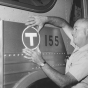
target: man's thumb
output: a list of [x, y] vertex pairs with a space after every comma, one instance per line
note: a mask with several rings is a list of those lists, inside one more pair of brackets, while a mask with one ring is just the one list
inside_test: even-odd
[[41, 52], [38, 46], [36, 49], [36, 52], [41, 53]]
[[40, 31], [42, 29], [43, 25], [39, 25], [38, 31]]

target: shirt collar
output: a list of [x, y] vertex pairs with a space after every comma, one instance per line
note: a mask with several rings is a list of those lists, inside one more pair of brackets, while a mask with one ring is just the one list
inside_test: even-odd
[[73, 53], [79, 50], [79, 47], [74, 44], [73, 40], [71, 40], [70, 44], [75, 48], [73, 52]]
[[86, 44], [86, 45], [80, 48], [79, 51], [86, 51], [87, 50], [88, 52], [88, 44]]
[[88, 50], [88, 44], [87, 44], [84, 46], [80, 48], [79, 47], [75, 45], [73, 41], [71, 41], [70, 44], [75, 48], [73, 52], [75, 52], [79, 50], [80, 51], [84, 51]]

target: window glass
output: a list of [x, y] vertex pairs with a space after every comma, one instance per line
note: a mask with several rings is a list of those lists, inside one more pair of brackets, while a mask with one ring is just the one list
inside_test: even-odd
[[27, 3], [35, 6], [44, 6], [48, 4], [51, 0], [16, 0], [14, 1], [18, 1], [22, 3], [26, 3], [27, 5]]
[[87, 8], [86, 7], [87, 12], [86, 17], [88, 17], [88, 0], [86, 0], [86, 4]]
[[44, 13], [52, 9], [55, 4], [57, 0], [0, 0], [0, 4], [13, 7], [20, 9], [28, 10], [33, 12]]
[[70, 24], [73, 28], [74, 23], [79, 19], [84, 17], [83, 2], [83, 0], [73, 0], [73, 3], [70, 17]]

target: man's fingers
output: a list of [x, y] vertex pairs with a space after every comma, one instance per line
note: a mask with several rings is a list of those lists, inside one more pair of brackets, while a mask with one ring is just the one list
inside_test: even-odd
[[31, 25], [37, 23], [35, 21], [32, 21], [25, 23]]
[[23, 49], [23, 53], [27, 53], [32, 54], [32, 51], [26, 50], [28, 49]]
[[23, 50], [23, 51], [27, 51], [28, 52], [33, 53], [33, 50], [26, 48], [24, 49]]
[[28, 21], [35, 20], [35, 17], [33, 16], [28, 16], [30, 17], [26, 20]]
[[24, 53], [29, 56], [32, 56], [33, 52], [28, 50], [24, 49], [23, 52]]
[[41, 52], [39, 48], [38, 46], [37, 51], [38, 53], [42, 53]]
[[35, 50], [35, 52], [40, 53], [41, 53], [40, 48], [39, 50], [39, 45]]
[[29, 56], [32, 56], [32, 53], [28, 53], [27, 51], [24, 51], [22, 52]]
[[31, 60], [32, 60], [32, 58], [27, 56], [24, 56], [24, 58]]
[[33, 58], [31, 57], [24, 56], [24, 58], [28, 59], [30, 61], [34, 62]]
[[27, 23], [31, 24], [31, 22], [35, 22], [35, 17], [29, 17], [26, 23], [24, 24], [29, 24]]
[[24, 56], [24, 58], [28, 59], [30, 61], [34, 62], [33, 58], [31, 57]]
[[30, 57], [33, 55], [26, 52], [24, 52], [25, 54], [26, 55]]
[[43, 26], [41, 25], [39, 25], [38, 31], [40, 31]]
[[36, 22], [34, 21], [30, 21], [32, 22], [26, 22], [25, 25], [27, 25], [31, 26], [36, 25]]

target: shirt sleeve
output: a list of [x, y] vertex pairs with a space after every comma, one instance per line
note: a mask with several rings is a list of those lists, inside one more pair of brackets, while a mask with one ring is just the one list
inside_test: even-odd
[[86, 77], [88, 74], [88, 56], [85, 57], [84, 55], [81, 59], [80, 57], [80, 60], [72, 64], [71, 68], [69, 70], [70, 73], [79, 81]]

